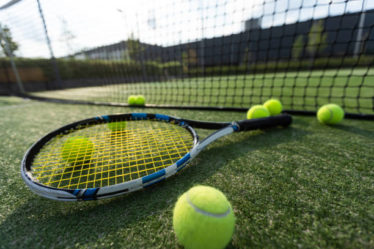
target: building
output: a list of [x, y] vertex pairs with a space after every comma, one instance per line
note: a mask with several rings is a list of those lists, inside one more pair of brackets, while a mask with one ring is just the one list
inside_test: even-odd
[[[208, 39], [204, 39], [203, 48], [201, 41], [197, 41], [165, 47], [143, 43], [140, 43], [141, 48], [137, 56], [136, 60], [141, 61], [154, 61], [163, 62], [178, 61], [183, 63], [184, 57], [192, 56], [196, 57], [196, 66], [202, 66], [207, 67], [211, 66], [234, 65], [239, 65], [244, 63], [252, 63], [295, 59], [292, 54], [295, 41], [298, 37], [302, 37], [303, 47], [299, 57], [306, 58], [311, 56], [307, 48], [309, 34], [312, 26], [317, 22], [321, 23], [323, 26], [322, 32], [326, 34], [325, 39], [319, 43], [324, 47], [312, 56], [316, 58], [321, 57], [331, 57], [354, 56], [355, 46], [359, 47], [360, 54], [370, 55], [374, 55], [374, 10], [366, 12], [365, 22], [362, 27], [362, 32], [361, 37], [358, 37], [358, 28], [361, 12], [329, 17], [316, 20], [311, 20], [267, 28], [261, 28], [261, 18], [247, 20], [245, 23], [245, 29], [243, 32], [226, 36], [216, 37]], [[118, 43], [80, 52], [72, 55], [77, 59], [130, 60], [130, 51], [126, 41], [122, 41]]]

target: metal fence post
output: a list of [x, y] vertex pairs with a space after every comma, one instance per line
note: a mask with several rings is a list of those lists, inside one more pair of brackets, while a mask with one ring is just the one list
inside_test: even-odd
[[51, 58], [52, 65], [55, 75], [58, 86], [61, 86], [61, 79], [59, 70], [56, 59], [54, 55], [50, 39], [49, 37], [47, 28], [44, 16], [40, 2], [40, 0], [37, 0], [40, 17], [42, 21], [45, 35]]

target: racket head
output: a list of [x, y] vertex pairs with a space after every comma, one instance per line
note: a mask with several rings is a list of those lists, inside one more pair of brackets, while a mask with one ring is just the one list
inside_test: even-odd
[[70, 201], [102, 199], [142, 189], [173, 175], [185, 166], [190, 158], [189, 152], [198, 144], [198, 136], [194, 129], [182, 119], [162, 114], [132, 113], [124, 114], [107, 115], [83, 120], [64, 126], [48, 134], [31, 146], [24, 156], [21, 166], [21, 175], [27, 186], [35, 193], [54, 200]]

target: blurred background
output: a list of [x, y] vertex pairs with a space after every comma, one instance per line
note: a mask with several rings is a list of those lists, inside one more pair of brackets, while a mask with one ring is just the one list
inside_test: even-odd
[[84, 1], [2, 0], [0, 4], [1, 47], [0, 52], [0, 93], [4, 95], [16, 94], [66, 100], [77, 100], [100, 104], [125, 104], [130, 94], [144, 94], [148, 104], [221, 108], [244, 108], [272, 97], [280, 98], [287, 110], [314, 112], [320, 105], [333, 102], [342, 106], [348, 113], [362, 115], [373, 115], [374, 75], [372, 68], [374, 60], [374, 2], [367, 0], [282, 0], [225, 1], [165, 0], [151, 2], [143, 0], [135, 1]]

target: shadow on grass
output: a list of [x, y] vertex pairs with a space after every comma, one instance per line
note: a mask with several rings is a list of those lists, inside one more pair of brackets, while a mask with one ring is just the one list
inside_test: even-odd
[[0, 95], [0, 107], [3, 108], [8, 108], [19, 105], [25, 105], [26, 103], [29, 104], [29, 103], [21, 99], [13, 97], [1, 97]]
[[340, 124], [336, 125], [335, 124], [334, 128], [340, 129], [340, 130], [352, 133], [358, 135], [360, 135], [366, 137], [374, 137], [374, 133], [373, 130], [365, 129], [359, 128], [361, 127], [353, 126], [351, 124], [351, 126]]
[[[149, 242], [153, 244], [152, 235], [156, 232], [166, 232], [170, 238], [175, 238], [171, 233], [171, 211], [178, 197], [192, 186], [203, 182], [217, 171], [228, 161], [246, 153], [255, 151], [263, 147], [271, 147], [282, 143], [286, 143], [306, 135], [305, 131], [295, 128], [287, 128], [285, 129], [274, 129], [266, 132], [256, 131], [233, 135], [210, 146], [188, 167], [182, 173], [148, 189], [127, 195], [107, 200], [73, 203], [51, 201], [34, 195], [30, 196], [24, 204], [16, 208], [13, 213], [6, 218], [0, 226], [1, 247], [7, 248], [44, 247], [75, 247], [79, 245], [89, 245], [103, 238], [115, 238], [118, 231], [125, 229], [141, 231], [145, 239], [149, 236]], [[159, 226], [165, 231], [160, 231], [155, 228], [144, 225], [145, 221], [151, 217], [160, 216], [164, 212], [168, 218], [156, 222], [170, 224]], [[128, 238], [120, 238], [131, 240], [131, 234]], [[228, 248], [235, 248], [231, 244]], [[153, 229], [151, 232], [146, 229]]]

